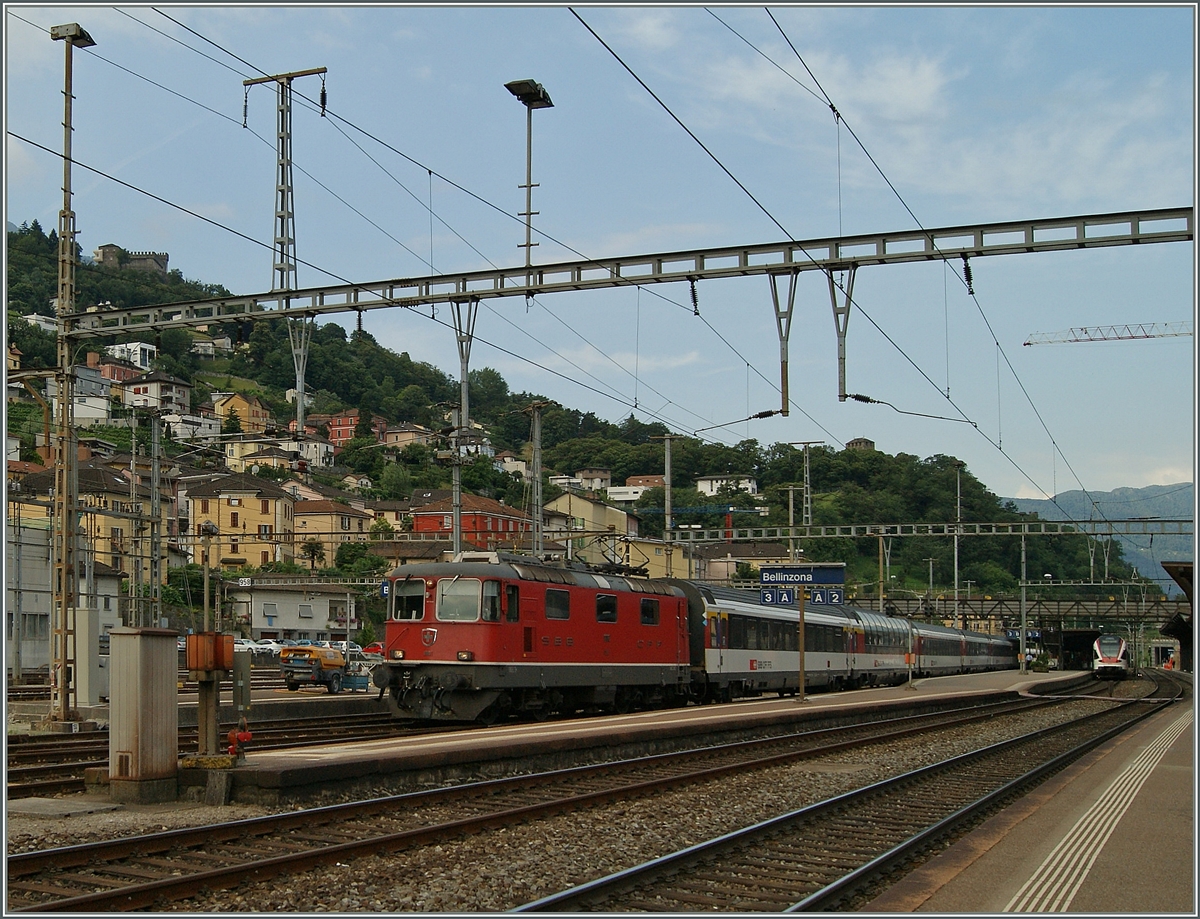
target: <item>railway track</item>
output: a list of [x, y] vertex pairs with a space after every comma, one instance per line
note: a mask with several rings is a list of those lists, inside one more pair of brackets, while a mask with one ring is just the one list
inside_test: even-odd
[[[85, 791], [84, 771], [88, 768], [108, 766], [109, 743], [107, 730], [84, 734], [50, 739], [32, 735], [15, 735], [8, 738], [7, 771], [7, 794], [10, 799]], [[249, 749], [268, 750], [372, 739], [415, 733], [411, 722], [398, 721], [387, 713], [341, 715], [334, 717], [285, 719], [250, 725], [254, 736]], [[193, 726], [179, 730], [179, 750], [185, 753], [198, 751], [198, 730]], [[221, 725], [220, 737], [236, 725], [231, 722]]]
[[1181, 697], [1182, 685], [1155, 675], [1156, 688], [1150, 697], [947, 760], [780, 816], [574, 888], [533, 901], [514, 911], [615, 911], [682, 912], [708, 910], [785, 912], [853, 909], [855, 901], [893, 872], [906, 873], [923, 851], [1021, 794], [1106, 740]]
[[942, 713], [898, 718], [618, 762], [470, 784], [215, 825], [8, 856], [8, 909], [16, 911], [87, 911], [145, 908], [164, 901], [190, 897], [205, 889], [220, 889], [365, 855], [442, 842], [463, 835], [689, 785], [730, 774], [788, 764], [798, 760], [1016, 713], [1057, 702], [1023, 699]]
[[[9, 685], [5, 691], [8, 702], [27, 702], [49, 700], [50, 696], [49, 684], [38, 684], [21, 684]], [[285, 689], [285, 681], [277, 669], [251, 671], [251, 690]], [[198, 691], [198, 684], [188, 680], [188, 671], [180, 670], [177, 681], [181, 692], [194, 693]], [[231, 691], [232, 681], [226, 680], [221, 683], [222, 690]]]

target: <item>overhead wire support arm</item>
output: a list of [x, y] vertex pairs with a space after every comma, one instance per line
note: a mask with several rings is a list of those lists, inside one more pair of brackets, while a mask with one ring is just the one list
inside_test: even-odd
[[786, 417], [789, 413], [789, 360], [788, 345], [798, 277], [798, 270], [787, 273], [788, 285], [786, 305], [781, 308], [778, 284], [782, 275], [778, 274], [769, 275], [773, 305], [780, 345], [781, 386], [781, 407], [780, 414]]

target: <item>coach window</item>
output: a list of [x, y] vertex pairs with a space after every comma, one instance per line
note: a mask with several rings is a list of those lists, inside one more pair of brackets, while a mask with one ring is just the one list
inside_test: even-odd
[[482, 613], [482, 620], [490, 622], [500, 622], [500, 582], [489, 580], [483, 582]]
[[660, 610], [660, 602], [658, 599], [646, 598], [642, 598], [640, 602], [640, 620], [642, 625], [648, 625], [655, 626], [659, 624]]
[[508, 622], [519, 622], [519, 586], [515, 584], [510, 584], [506, 586], [506, 595], [507, 607], [505, 613], [505, 620]]
[[[744, 623], [745, 631], [745, 644], [740, 646], [750, 650], [757, 650], [760, 648], [759, 639], [759, 622], [753, 619], [747, 618]], [[760, 624], [765, 625], [765, 623]]]
[[596, 620], [600, 622], [613, 623], [617, 621], [617, 599], [615, 595], [599, 594], [596, 598]]
[[731, 649], [746, 649], [746, 621], [745, 617], [732, 615], [728, 617], [729, 621], [729, 629], [727, 643], [722, 646]]
[[393, 582], [391, 587], [392, 599], [392, 618], [396, 620], [418, 620], [423, 618], [425, 589], [425, 582], [420, 579], [407, 579], [403, 581], [398, 580]]
[[546, 592], [545, 609], [545, 615], [547, 619], [565, 620], [569, 619], [570, 607], [570, 593], [566, 590], [548, 588]]

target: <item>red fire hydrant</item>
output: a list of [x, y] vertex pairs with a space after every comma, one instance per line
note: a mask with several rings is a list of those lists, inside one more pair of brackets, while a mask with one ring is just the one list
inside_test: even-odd
[[252, 734], [245, 719], [246, 718], [242, 718], [238, 727], [229, 731], [227, 735], [228, 745], [228, 754], [235, 756], [239, 759], [244, 759], [245, 752], [244, 745], [252, 739]]

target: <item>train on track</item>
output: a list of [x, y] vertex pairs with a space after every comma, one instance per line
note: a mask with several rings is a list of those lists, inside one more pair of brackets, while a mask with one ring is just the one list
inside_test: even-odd
[[1113, 634], [1102, 634], [1093, 642], [1093, 658], [1092, 667], [1095, 677], [1102, 679], [1110, 679], [1123, 680], [1130, 675], [1131, 670], [1129, 646], [1124, 638]]
[[[635, 578], [543, 563], [534, 558], [468, 551], [449, 563], [406, 564], [387, 574], [382, 586], [387, 608], [383, 662], [373, 670], [373, 682], [398, 717], [433, 720], [490, 722], [513, 713], [534, 718], [579, 711], [624, 711], [720, 701], [772, 692], [784, 695], [799, 692], [800, 633], [797, 609], [759, 604], [757, 594], [682, 580]], [[894, 618], [852, 606], [808, 606], [804, 628], [805, 689], [845, 689], [899, 683], [913, 677], [1016, 668], [1015, 643], [1003, 637]]]

